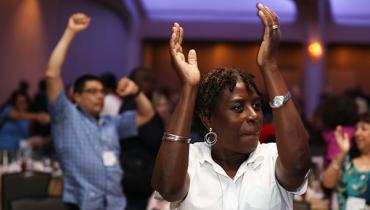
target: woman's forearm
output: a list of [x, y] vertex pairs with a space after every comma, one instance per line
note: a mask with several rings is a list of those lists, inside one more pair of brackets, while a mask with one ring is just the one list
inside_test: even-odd
[[323, 174], [322, 179], [323, 186], [330, 189], [333, 189], [337, 183], [341, 175], [342, 171], [342, 165], [345, 158], [346, 154], [343, 153], [339, 153], [337, 156], [330, 164], [326, 169]]
[[[187, 191], [187, 184], [186, 186], [188, 162], [189, 148], [189, 143], [169, 141], [163, 140], [156, 160], [154, 174], [152, 180], [153, 185], [155, 190], [159, 191], [166, 200], [175, 201], [182, 199], [185, 195]], [[197, 92], [197, 87], [187, 86], [182, 89], [178, 103], [174, 112], [170, 118], [167, 128], [168, 133], [184, 137], [190, 137], [191, 133], [190, 129], [191, 125]]]
[[[301, 119], [300, 115], [295, 106], [292, 100], [288, 100], [286, 104], [276, 108], [272, 108], [273, 118], [273, 122], [276, 132], [276, 139], [279, 156], [279, 162], [278, 167], [281, 167], [282, 176], [286, 177], [286, 179], [291, 179], [291, 185], [292, 189], [298, 186], [309, 169], [311, 160], [310, 159], [310, 154], [308, 142], [309, 137]], [[284, 96], [289, 93], [282, 75], [276, 63], [268, 64], [262, 67], [261, 71], [270, 100], [271, 100], [276, 96]]]

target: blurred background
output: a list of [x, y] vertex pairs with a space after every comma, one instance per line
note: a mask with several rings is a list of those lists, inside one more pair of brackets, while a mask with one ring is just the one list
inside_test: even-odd
[[[167, 41], [173, 21], [179, 22], [185, 29], [185, 49], [195, 48], [198, 52], [200, 69], [205, 72], [219, 66], [233, 66], [256, 73], [258, 85], [263, 89], [255, 60], [262, 33], [262, 25], [256, 14], [255, 0], [204, 0], [200, 1], [192, 0], [183, 1], [161, 0], [1, 0], [0, 5], [0, 101], [4, 101], [10, 92], [16, 88], [20, 80], [28, 80], [32, 94], [36, 91], [38, 82], [43, 76], [49, 54], [64, 31], [68, 18], [72, 13], [80, 11], [87, 13], [92, 19], [91, 25], [87, 31], [79, 36], [73, 45], [66, 62], [63, 74], [66, 83], [71, 82], [83, 72], [100, 73], [110, 71], [120, 76], [129, 74], [132, 68], [140, 65], [149, 67], [154, 71], [159, 83], [171, 89], [176, 89], [177, 82], [170, 68]], [[340, 93], [352, 89], [360, 89], [366, 94], [370, 93], [369, 73], [370, 65], [370, 21], [369, 2], [365, 0], [290, 0], [268, 1], [260, 1], [276, 11], [280, 18], [283, 36], [279, 58], [279, 64], [287, 82], [290, 87], [296, 86], [304, 97], [306, 114], [312, 115], [322, 93], [328, 91]]]

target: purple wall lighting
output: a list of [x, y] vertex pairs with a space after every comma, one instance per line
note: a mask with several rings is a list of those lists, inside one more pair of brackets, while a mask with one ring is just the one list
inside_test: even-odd
[[189, 0], [185, 1], [163, 0], [141, 0], [144, 8], [149, 19], [159, 21], [163, 20], [192, 21], [218, 22], [222, 21], [226, 22], [230, 21], [237, 22], [258, 22], [260, 21], [256, 14], [256, 7], [257, 1], [267, 5], [278, 13], [282, 23], [290, 23], [294, 21], [296, 16], [296, 6], [293, 0], [281, 0], [277, 1], [269, 0], [264, 0], [260, 1], [256, 0], [232, 0], [228, 1], [222, 0]]
[[368, 0], [353, 0], [349, 1], [343, 0], [330, 0], [330, 4], [334, 20], [336, 24], [345, 25], [370, 26], [370, 11], [369, 9], [370, 5], [370, 1]]

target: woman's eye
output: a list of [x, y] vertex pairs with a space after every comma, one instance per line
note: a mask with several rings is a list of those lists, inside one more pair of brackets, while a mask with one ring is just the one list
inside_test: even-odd
[[255, 110], [261, 110], [262, 106], [262, 102], [260, 100], [256, 100], [258, 101], [255, 101], [252, 105]]
[[244, 107], [243, 108], [242, 104], [238, 104], [240, 103], [236, 104], [233, 106], [232, 105], [232, 110], [233, 110], [239, 113], [243, 111]]
[[362, 131], [364, 131], [365, 132], [370, 130], [370, 126], [365, 124], [365, 125], [362, 126]]

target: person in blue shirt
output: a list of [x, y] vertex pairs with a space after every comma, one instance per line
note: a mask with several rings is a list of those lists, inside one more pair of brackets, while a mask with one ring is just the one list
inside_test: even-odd
[[29, 126], [31, 121], [36, 121], [40, 123], [45, 124], [49, 122], [49, 117], [47, 113], [33, 113], [29, 111], [29, 104], [30, 100], [27, 95], [21, 91], [17, 90], [13, 92], [8, 101], [0, 111], [0, 116], [1, 120], [0, 127], [0, 151], [6, 151], [14, 154], [18, 150], [20, 141], [27, 138], [29, 134]]
[[134, 82], [125, 77], [120, 80], [116, 91], [121, 97], [132, 95], [137, 105], [137, 110], [124, 112], [118, 116], [100, 116], [104, 103], [105, 90], [103, 84], [97, 76], [91, 75], [83, 75], [74, 82], [74, 96], [75, 104], [68, 100], [64, 91], [61, 70], [69, 47], [75, 36], [89, 27], [90, 19], [86, 14], [76, 13], [69, 18], [68, 24], [62, 37], [51, 54], [46, 71], [47, 85], [47, 94], [51, 118], [52, 136], [55, 146], [56, 152], [64, 174], [64, 187], [63, 200], [72, 209], [95, 210], [121, 210], [125, 208], [127, 202], [121, 187], [123, 172], [119, 162], [119, 156], [120, 148], [119, 139], [137, 135], [138, 127], [149, 121], [154, 115], [154, 111], [150, 102]]

